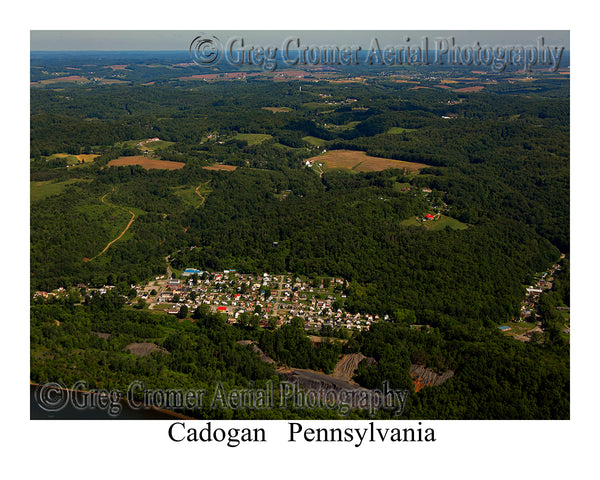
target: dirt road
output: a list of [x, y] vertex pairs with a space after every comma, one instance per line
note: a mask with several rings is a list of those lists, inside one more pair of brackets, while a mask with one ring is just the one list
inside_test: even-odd
[[135, 219], [135, 213], [123, 207], [117, 205], [111, 204], [105, 201], [105, 197], [114, 190], [114, 186], [111, 192], [104, 194], [101, 198], [101, 202], [107, 205], [114, 206], [131, 214], [131, 218], [128, 223], [124, 230], [120, 234], [120, 235], [107, 244], [105, 248], [99, 253], [95, 256], [90, 259], [84, 258], [84, 261], [91, 261], [100, 256], [106, 252], [110, 246], [120, 239], [128, 230]]

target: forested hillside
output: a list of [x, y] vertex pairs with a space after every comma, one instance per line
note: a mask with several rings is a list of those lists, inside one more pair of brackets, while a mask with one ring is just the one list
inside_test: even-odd
[[[411, 391], [406, 414], [412, 418], [569, 418], [569, 346], [557, 306], [568, 305], [569, 205], [569, 81], [540, 75], [532, 82], [505, 81], [501, 75], [475, 93], [460, 91], [471, 84], [455, 73], [454, 88], [441, 88], [431, 80], [418, 79], [422, 88], [373, 76], [363, 83], [301, 82], [289, 80], [193, 81], [163, 77], [152, 84], [145, 69], [132, 66], [127, 85], [41, 84], [31, 88], [31, 291], [71, 290], [69, 299], [32, 302], [32, 381], [70, 381], [82, 376], [101, 385], [122, 385], [141, 376], [155, 386], [198, 385], [211, 389], [219, 379], [232, 387], [277, 380], [275, 369], [236, 341], [252, 339], [280, 364], [330, 373], [341, 353], [360, 352], [376, 361], [360, 365], [354, 380], [368, 388], [379, 388], [384, 380]], [[259, 275], [266, 273], [345, 278], [343, 308], [352, 313], [366, 312], [385, 319], [360, 332], [327, 332], [348, 340], [343, 344], [312, 346], [299, 322], [284, 321], [282, 326], [228, 325], [219, 315], [202, 310], [183, 323], [123, 299], [133, 288], [167, 272], [167, 267], [178, 273], [189, 267], [215, 272], [229, 269]], [[551, 296], [540, 299], [545, 338], [525, 343], [501, 334], [496, 327], [519, 318], [527, 284], [562, 257], [567, 256]], [[323, 154], [342, 150], [365, 152], [368, 156], [424, 164], [418, 169], [341, 165]], [[456, 372], [445, 384], [414, 393], [408, 370], [413, 363]], [[152, 341], [170, 353], [137, 358], [123, 351], [133, 341]], [[118, 296], [86, 296], [86, 290], [116, 284]], [[294, 416], [288, 411], [258, 415]], [[92, 332], [111, 334], [108, 341]], [[316, 417], [332, 415], [328, 412], [313, 412]]]

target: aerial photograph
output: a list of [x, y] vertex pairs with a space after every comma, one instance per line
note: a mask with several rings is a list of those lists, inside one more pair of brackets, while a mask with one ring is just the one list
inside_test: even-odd
[[[29, 390], [31, 419], [181, 420], [271, 420], [365, 420], [383, 427], [395, 420], [415, 421], [413, 431], [396, 432], [406, 441], [427, 441], [428, 432], [416, 420], [570, 420], [570, 31], [282, 31], [86, 31], [32, 30], [29, 64], [30, 125], [29, 164]], [[168, 433], [175, 442], [187, 434], [174, 429]], [[250, 441], [255, 429], [239, 433]]]

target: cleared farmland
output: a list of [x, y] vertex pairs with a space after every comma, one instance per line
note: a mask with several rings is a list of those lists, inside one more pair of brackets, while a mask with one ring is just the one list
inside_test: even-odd
[[153, 169], [174, 170], [183, 168], [186, 164], [182, 162], [167, 161], [149, 158], [144, 156], [122, 156], [108, 162], [108, 166], [118, 166], [139, 165], [146, 169]]
[[84, 182], [91, 181], [87, 179], [80, 179], [76, 178], [60, 182], [48, 181], [34, 181], [30, 182], [30, 201], [35, 202], [54, 195], [62, 193], [68, 185]]
[[283, 113], [292, 111], [292, 109], [288, 107], [262, 107], [262, 109], [267, 110], [269, 110], [274, 113]]
[[316, 156], [308, 159], [317, 163], [323, 163], [327, 169], [345, 169], [358, 172], [380, 171], [393, 168], [405, 170], [412, 173], [417, 172], [422, 168], [429, 166], [421, 163], [403, 161], [377, 157], [369, 156], [363, 151], [339, 150], [334, 150], [322, 155]]
[[248, 145], [256, 145], [261, 143], [267, 140], [272, 138], [272, 136], [268, 134], [239, 133], [232, 138], [235, 140], [239, 140], [246, 141]]
[[201, 168], [208, 170], [233, 171], [238, 167], [236, 166], [219, 164], [215, 164], [216, 165], [207, 166]]

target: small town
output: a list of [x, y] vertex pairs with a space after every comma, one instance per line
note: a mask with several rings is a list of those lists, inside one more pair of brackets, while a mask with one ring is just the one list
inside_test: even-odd
[[[227, 315], [227, 322], [233, 324], [249, 316], [258, 318], [260, 327], [274, 327], [289, 322], [295, 317], [302, 318], [306, 330], [320, 330], [324, 325], [336, 329], [368, 330], [373, 323], [381, 320], [378, 314], [350, 313], [344, 310], [343, 304], [346, 297], [344, 290], [348, 284], [344, 279], [335, 277], [320, 277], [314, 280], [304, 276], [261, 274], [263, 275], [241, 274], [234, 270], [225, 270], [221, 272], [209, 272], [187, 267], [179, 277], [169, 269], [167, 275], [157, 276], [146, 284], [132, 285], [127, 304], [145, 306], [154, 311], [160, 311], [183, 318], [190, 316], [200, 305], [206, 305], [210, 311]], [[37, 291], [32, 298], [46, 299], [69, 295], [69, 289], [59, 288], [51, 292]], [[105, 294], [116, 287], [108, 284], [96, 289], [86, 284], [78, 284], [78, 292]], [[382, 319], [390, 320], [386, 314]]]
[[[500, 330], [511, 335], [515, 339], [525, 342], [530, 341], [533, 335], [545, 333], [542, 327], [541, 315], [538, 312], [538, 302], [543, 291], [552, 290], [555, 273], [561, 271], [561, 264], [555, 263], [546, 271], [537, 273], [534, 277], [532, 284], [526, 287], [526, 295], [521, 304], [519, 316], [510, 323], [514, 326], [503, 325], [499, 327]], [[563, 333], [570, 334], [570, 326], [566, 325], [563, 330]], [[570, 311], [568, 306], [560, 307], [559, 305], [558, 310]], [[523, 326], [527, 327], [532, 324], [536, 325], [532, 328], [527, 328], [523, 331]], [[561, 260], [566, 256], [561, 253]]]
[[[365, 313], [350, 313], [343, 308], [348, 282], [340, 277], [318, 277], [314, 279], [304, 276], [296, 276], [289, 274], [243, 274], [233, 270], [211, 272], [187, 267], [181, 274], [173, 273], [169, 266], [166, 275], [157, 276], [146, 284], [132, 285], [127, 304], [142, 306], [182, 318], [188, 318], [201, 305], [207, 306], [212, 312], [225, 314], [229, 324], [239, 323], [242, 319], [257, 318], [261, 327], [275, 327], [289, 322], [296, 317], [302, 318], [306, 330], [320, 330], [324, 325], [333, 329], [368, 330], [374, 322], [389, 320], [389, 316]], [[507, 325], [497, 327], [503, 332], [520, 341], [528, 342], [536, 332], [543, 334], [542, 322], [537, 311], [540, 295], [543, 291], [552, 289], [554, 274], [562, 269], [557, 262], [546, 271], [535, 274], [532, 283], [525, 289], [526, 295], [521, 304], [519, 316]], [[63, 287], [51, 292], [36, 291], [32, 297], [44, 299], [67, 295], [69, 291]], [[80, 283], [76, 288], [81, 292], [103, 294], [116, 287], [111, 285], [94, 288]], [[563, 333], [570, 333], [570, 328], [566, 326]], [[420, 328], [422, 325], [412, 325], [411, 328]]]
[[241, 314], [248, 313], [260, 318], [260, 326], [272, 326], [289, 323], [292, 318], [299, 317], [304, 319], [306, 329], [319, 329], [325, 325], [335, 328], [345, 328], [359, 330], [368, 330], [371, 324], [379, 320], [378, 315], [356, 313], [352, 314], [343, 310], [344, 289], [348, 282], [341, 278], [325, 278], [310, 279], [303, 276], [264, 274], [260, 275], [242, 274], [234, 270], [225, 270], [221, 272], [207, 272], [188, 267], [179, 278], [170, 278], [166, 276], [159, 276], [144, 287], [137, 287], [140, 298], [146, 301], [152, 310], [162, 310], [177, 316], [185, 305], [190, 313], [200, 305], [207, 305], [212, 311], [226, 314], [229, 323], [237, 323]]

